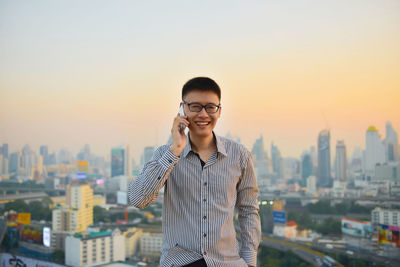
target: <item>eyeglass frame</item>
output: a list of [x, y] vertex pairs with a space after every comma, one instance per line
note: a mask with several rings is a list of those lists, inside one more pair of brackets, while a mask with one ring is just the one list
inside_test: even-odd
[[[218, 112], [221, 107], [221, 104], [216, 105], [212, 103], [209, 103], [205, 105], [201, 105], [200, 103], [196, 102], [189, 103], [183, 100], [182, 99], [182, 103], [187, 105], [189, 109], [189, 111], [199, 113], [204, 109], [208, 114], [214, 114]], [[193, 104], [197, 104], [202, 107], [201, 108], [200, 111], [194, 111], [190, 110], [190, 105], [192, 105]], [[217, 107], [217, 110], [215, 112], [211, 112], [211, 113], [207, 111], [206, 107], [208, 106], [206, 105], [211, 105]]]

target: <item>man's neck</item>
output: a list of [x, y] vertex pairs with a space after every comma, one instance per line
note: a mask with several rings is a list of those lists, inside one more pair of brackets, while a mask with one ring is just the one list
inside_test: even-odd
[[205, 152], [203, 151], [215, 150], [216, 148], [216, 142], [213, 134], [210, 135], [205, 137], [201, 137], [193, 135], [190, 135], [189, 137], [192, 149], [194, 151], [198, 153]]

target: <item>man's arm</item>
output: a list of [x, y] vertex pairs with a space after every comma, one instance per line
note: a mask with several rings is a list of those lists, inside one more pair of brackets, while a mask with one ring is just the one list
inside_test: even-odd
[[173, 168], [179, 160], [179, 157], [175, 156], [170, 150], [168, 145], [165, 145], [158, 148], [155, 152], [153, 156], [152, 160], [146, 163], [140, 175], [130, 182], [128, 189], [129, 204], [139, 208], [144, 208], [154, 201], [157, 198], [159, 190], [163, 187], [165, 182]]
[[237, 187], [237, 197], [236, 206], [238, 209], [238, 216], [240, 229], [241, 245], [240, 255], [246, 262], [250, 266], [256, 266], [257, 260], [257, 252], [261, 237], [261, 229], [260, 218], [258, 212], [259, 208], [258, 203], [258, 189], [254, 166], [250, 152], [246, 150], [247, 163], [246, 163], [242, 172], [242, 176]]
[[139, 208], [144, 208], [156, 199], [159, 191], [161, 189], [173, 168], [179, 160], [179, 156], [182, 152], [187, 142], [187, 138], [184, 132], [179, 132], [181, 123], [187, 127], [190, 123], [186, 120], [187, 116], [181, 116], [178, 114], [174, 119], [171, 131], [172, 137], [172, 143], [170, 146], [166, 145], [159, 147], [155, 152], [151, 161], [148, 162], [144, 167], [141, 174], [129, 184], [128, 193], [129, 204]]

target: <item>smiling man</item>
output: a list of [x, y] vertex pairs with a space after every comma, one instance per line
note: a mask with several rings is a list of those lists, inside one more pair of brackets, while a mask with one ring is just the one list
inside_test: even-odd
[[[140, 175], [129, 184], [129, 203], [139, 208], [144, 208], [155, 200], [160, 189], [164, 186], [164, 201], [162, 219], [163, 241], [160, 266], [224, 266], [229, 267], [256, 266], [258, 246], [261, 238], [257, 183], [251, 154], [244, 146], [233, 141], [216, 135], [213, 130], [221, 114], [221, 91], [216, 82], [206, 77], [198, 77], [190, 80], [183, 86], [181, 107], [183, 105], [185, 116], [178, 115], [174, 118], [171, 131], [172, 142], [158, 148], [151, 159], [144, 167]], [[240, 242], [237, 241], [234, 223], [234, 212], [236, 207], [238, 214], [238, 219], [240, 230]], [[190, 129], [187, 134], [179, 129], [182, 124]]]

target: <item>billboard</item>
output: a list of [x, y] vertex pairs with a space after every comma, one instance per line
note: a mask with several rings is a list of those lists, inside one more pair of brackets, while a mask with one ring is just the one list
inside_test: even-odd
[[23, 224], [28, 225], [31, 223], [31, 214], [29, 213], [18, 213], [17, 221], [19, 224]]
[[372, 227], [370, 222], [353, 220], [353, 219], [342, 218], [341, 223], [341, 230], [343, 234], [347, 234], [353, 236], [366, 238], [370, 238], [372, 235]]
[[49, 227], [44, 227], [43, 230], [43, 245], [47, 247], [50, 247], [50, 242], [51, 238], [50, 229]]
[[111, 152], [111, 177], [123, 175], [124, 173], [124, 149], [113, 148]]
[[273, 211], [273, 223], [278, 224], [286, 224], [286, 212], [282, 211]]
[[79, 173], [80, 172], [88, 172], [88, 161], [79, 161], [77, 163]]
[[275, 200], [273, 203], [273, 210], [276, 211], [282, 211], [284, 210], [284, 206], [283, 201], [279, 200]]
[[86, 179], [87, 177], [87, 176], [86, 172], [77, 172], [76, 175], [76, 179]]
[[20, 238], [22, 241], [26, 241], [31, 243], [42, 244], [43, 242], [43, 230], [40, 226], [24, 225], [21, 228], [21, 234]]
[[23, 266], [30, 266], [57, 267], [64, 267], [64, 265], [60, 265], [52, 262], [48, 262], [31, 258], [20, 256], [14, 255], [7, 253], [0, 253], [0, 266], [4, 267]]
[[379, 224], [378, 227], [378, 240], [379, 244], [390, 245], [395, 245], [396, 247], [400, 247], [400, 239], [399, 237], [400, 227], [388, 225]]

